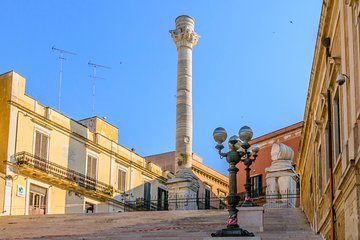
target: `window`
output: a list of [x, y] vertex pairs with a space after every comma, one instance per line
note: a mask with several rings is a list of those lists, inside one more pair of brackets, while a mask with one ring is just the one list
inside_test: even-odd
[[117, 187], [119, 191], [124, 192], [125, 192], [126, 188], [126, 171], [122, 170], [123, 169], [118, 169], [118, 170]]
[[88, 155], [87, 160], [87, 177], [94, 179], [96, 179], [97, 160], [97, 158], [91, 155]]
[[262, 175], [260, 175], [262, 174], [251, 177], [251, 197], [256, 197], [261, 195], [262, 193]]
[[341, 117], [340, 113], [341, 109], [340, 108], [339, 93], [337, 92], [334, 99], [334, 134], [335, 152], [335, 160], [336, 160], [341, 152]]
[[325, 171], [326, 182], [328, 182], [330, 174], [330, 157], [331, 159], [330, 147], [329, 130], [328, 123], [327, 126], [325, 130], [325, 135], [326, 151], [325, 168], [326, 168]]
[[97, 158], [91, 155], [88, 155], [87, 158], [87, 162], [86, 177], [87, 175], [85, 186], [87, 189], [96, 190], [96, 183], [97, 173], [96, 175], [97, 167]]
[[85, 209], [86, 213], [94, 213], [94, 204], [93, 204], [89, 202], [85, 202]]
[[47, 161], [48, 159], [48, 150], [49, 140], [49, 136], [37, 130], [35, 132], [35, 144], [34, 155], [42, 159]]
[[210, 191], [209, 189], [205, 189], [205, 209], [210, 209]]
[[320, 196], [322, 195], [323, 191], [322, 174], [323, 176], [322, 163], [322, 149], [320, 144], [318, 151], [318, 180]]

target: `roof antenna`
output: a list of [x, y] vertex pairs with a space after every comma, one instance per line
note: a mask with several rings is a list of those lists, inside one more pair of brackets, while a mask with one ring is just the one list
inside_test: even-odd
[[60, 112], [61, 104], [61, 97], [62, 79], [62, 75], [63, 69], [62, 71], [63, 65], [63, 60], [65, 60], [64, 55], [64, 54], [77, 55], [76, 53], [72, 52], [57, 48], [56, 49], [54, 45], [52, 48], [52, 52], [53, 51], [59, 52], [60, 66], [59, 86], [58, 101], [58, 109]]
[[110, 67], [98, 64], [91, 62], [91, 59], [88, 63], [88, 65], [92, 67], [93, 68], [93, 72], [92, 76], [90, 76], [93, 80], [93, 84], [92, 101], [92, 116], [94, 116], [94, 110], [95, 94], [95, 85], [96, 79], [104, 79], [106, 78], [97, 77], [96, 74], [96, 69], [99, 68], [111, 69]]

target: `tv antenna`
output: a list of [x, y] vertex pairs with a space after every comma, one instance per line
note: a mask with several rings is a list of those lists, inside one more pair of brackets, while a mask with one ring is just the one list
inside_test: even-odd
[[110, 67], [94, 63], [90, 60], [87, 64], [93, 68], [93, 72], [92, 76], [90, 76], [93, 80], [93, 84], [92, 101], [92, 116], [94, 116], [94, 112], [95, 96], [95, 87], [96, 79], [104, 79], [106, 78], [98, 77], [96, 75], [96, 69], [99, 68], [111, 69]]
[[58, 109], [60, 112], [61, 104], [61, 90], [62, 86], [63, 64], [63, 60], [65, 60], [64, 54], [77, 55], [76, 53], [72, 52], [57, 48], [56, 49], [54, 45], [52, 48], [52, 52], [53, 51], [59, 52], [60, 66], [59, 86], [58, 101]]

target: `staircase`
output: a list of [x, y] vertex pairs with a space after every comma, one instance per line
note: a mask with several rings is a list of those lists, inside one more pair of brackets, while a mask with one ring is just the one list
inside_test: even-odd
[[323, 238], [314, 232], [310, 227], [308, 222], [303, 212], [298, 208], [286, 208], [284, 209], [278, 208], [274, 209], [265, 209], [264, 218], [264, 232], [255, 234], [258, 236], [260, 236], [262, 240], [279, 240], [283, 239], [314, 240], [320, 240]]

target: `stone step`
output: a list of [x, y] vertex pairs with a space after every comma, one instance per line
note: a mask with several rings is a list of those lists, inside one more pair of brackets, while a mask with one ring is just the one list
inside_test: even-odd
[[[228, 216], [227, 210], [219, 211], [205, 210], [203, 211], [181, 211], [114, 213], [110, 214], [78, 214], [60, 215], [24, 216], [2, 217], [0, 220], [0, 239], [21, 239], [26, 236], [27, 238], [54, 239], [58, 240], [71, 239], [120, 239], [126, 239], [177, 240], [181, 239], [188, 240], [201, 240], [205, 238], [209, 238], [211, 234], [225, 227]], [[264, 216], [264, 232], [259, 233], [254, 231], [255, 236], [261, 237], [262, 240], [321, 240], [322, 238], [314, 233], [307, 222], [304, 213], [299, 209], [265, 209]]]
[[264, 232], [257, 234], [264, 240], [280, 240], [284, 239], [307, 240], [322, 240], [321, 236], [313, 232], [304, 214], [301, 209], [291, 208], [285, 209], [265, 209], [264, 216]]

